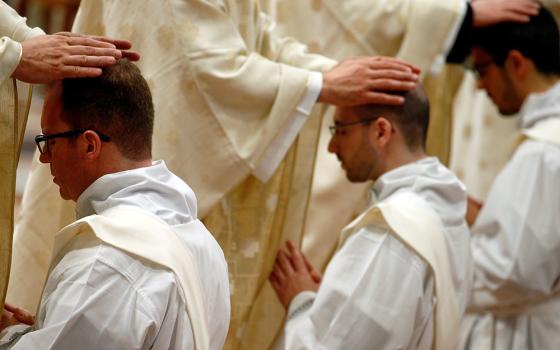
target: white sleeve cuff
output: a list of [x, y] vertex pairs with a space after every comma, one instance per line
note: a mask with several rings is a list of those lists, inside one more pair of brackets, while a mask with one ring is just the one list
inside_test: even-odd
[[264, 182], [268, 181], [275, 171], [299, 133], [317, 100], [321, 92], [323, 81], [322, 73], [316, 72], [310, 72], [307, 84], [307, 90], [304, 96], [298, 105], [294, 114], [287, 124], [285, 129], [280, 132], [264, 153], [253, 171], [253, 175], [257, 177], [260, 181]]
[[0, 84], [2, 84], [8, 79], [9, 79], [17, 67], [21, 58], [22, 48], [20, 43], [11, 39], [7, 37], [2, 37], [0, 40]]
[[312, 306], [316, 296], [316, 293], [311, 291], [303, 291], [296, 295], [289, 305], [287, 317], [287, 323], [291, 320], [295, 319], [307, 313], [307, 312]]

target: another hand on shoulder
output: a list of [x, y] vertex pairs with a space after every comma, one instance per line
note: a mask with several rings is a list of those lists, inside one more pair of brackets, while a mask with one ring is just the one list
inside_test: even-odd
[[22, 57], [12, 76], [19, 80], [30, 83], [47, 83], [69, 77], [94, 77], [102, 74], [101, 68], [114, 64], [118, 59], [125, 57], [133, 61], [141, 58], [137, 52], [125, 51], [131, 48], [130, 42], [123, 40], [117, 40], [103, 37], [91, 36], [62, 32], [55, 34], [38, 36], [22, 42]]
[[318, 291], [322, 276], [309, 262], [303, 253], [297, 248], [293, 242], [289, 241], [286, 244], [287, 250], [281, 249], [279, 251], [272, 271], [269, 277], [270, 282], [284, 308], [288, 308], [294, 297], [301, 292], [306, 291]]
[[319, 98], [319, 102], [342, 106], [353, 106], [367, 104], [379, 104], [398, 105], [404, 103], [404, 97], [385, 93], [389, 91], [407, 91], [415, 88], [420, 70], [416, 67], [404, 61], [388, 57], [359, 57], [344, 60], [336, 66], [323, 74], [323, 87]]

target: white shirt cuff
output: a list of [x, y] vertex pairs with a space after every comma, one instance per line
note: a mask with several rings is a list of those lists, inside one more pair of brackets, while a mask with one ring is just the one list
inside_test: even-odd
[[318, 99], [322, 88], [323, 80], [322, 73], [311, 71], [307, 83], [307, 90], [304, 96], [298, 105], [294, 114], [287, 124], [286, 128], [277, 136], [264, 153], [259, 162], [253, 171], [253, 175], [263, 182], [268, 181], [275, 171], [299, 133]]
[[289, 321], [299, 317], [306, 313], [311, 307], [316, 297], [316, 293], [311, 291], [303, 291], [296, 295], [291, 302], [288, 309], [287, 317], [287, 321]]
[[13, 40], [8, 37], [2, 37], [0, 40], [0, 83], [2, 84], [9, 79], [17, 67], [21, 58], [22, 50], [21, 44], [18, 42]]

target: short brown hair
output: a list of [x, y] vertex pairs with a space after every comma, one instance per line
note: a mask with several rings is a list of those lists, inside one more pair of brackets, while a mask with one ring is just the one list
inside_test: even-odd
[[404, 93], [387, 91], [386, 93], [403, 96], [405, 100], [404, 104], [398, 106], [382, 105], [366, 105], [357, 107], [356, 110], [358, 115], [362, 120], [377, 116], [382, 116], [396, 123], [401, 131], [405, 142], [409, 150], [413, 150], [420, 149], [425, 150], [426, 141], [429, 123], [430, 105], [422, 87], [419, 83], [417, 88]]
[[154, 115], [154, 109], [151, 94], [147, 83], [136, 66], [124, 58], [115, 64], [104, 69], [101, 76], [93, 78], [83, 78], [63, 79], [62, 84], [61, 102], [62, 106], [62, 119], [74, 129], [91, 129], [109, 136], [123, 155], [132, 160], [143, 160], [151, 157], [151, 151]]

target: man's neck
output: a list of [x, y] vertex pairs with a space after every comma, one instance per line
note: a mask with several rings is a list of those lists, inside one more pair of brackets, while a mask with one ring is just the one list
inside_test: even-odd
[[526, 85], [524, 83], [525, 90], [525, 94], [524, 99], [526, 99], [530, 94], [541, 93], [545, 92], [552, 88], [554, 85], [560, 81], [560, 75], [545, 75], [537, 73], [527, 79]]
[[418, 161], [427, 157], [425, 150], [419, 149], [412, 151], [404, 149], [399, 152], [396, 152], [387, 159], [386, 165], [384, 173], [388, 172], [399, 167]]

